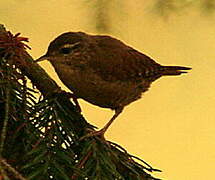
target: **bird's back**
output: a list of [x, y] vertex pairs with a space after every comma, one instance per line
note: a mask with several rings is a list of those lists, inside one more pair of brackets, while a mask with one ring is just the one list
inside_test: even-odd
[[91, 65], [105, 80], [112, 81], [120, 80], [123, 81], [140, 81], [142, 78], [151, 82], [155, 80], [164, 75], [178, 75], [185, 72], [181, 70], [189, 70], [190, 68], [179, 66], [163, 66], [156, 62], [148, 56], [140, 52], [125, 44], [121, 41], [117, 39], [113, 38], [109, 36], [98, 36], [93, 36], [94, 40], [94, 45], [96, 49], [96, 56], [92, 58]]

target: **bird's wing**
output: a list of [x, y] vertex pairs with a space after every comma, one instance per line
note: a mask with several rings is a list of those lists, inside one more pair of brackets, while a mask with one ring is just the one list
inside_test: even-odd
[[149, 57], [126, 45], [122, 42], [114, 38], [107, 36], [100, 36], [97, 40], [97, 45], [94, 49], [95, 56], [91, 58], [90, 65], [94, 70], [97, 73], [105, 80], [110, 81], [114, 81], [118, 80], [125, 81], [135, 80], [138, 81], [142, 79], [149, 79], [150, 82], [156, 79], [161, 76], [160, 72], [161, 66]]

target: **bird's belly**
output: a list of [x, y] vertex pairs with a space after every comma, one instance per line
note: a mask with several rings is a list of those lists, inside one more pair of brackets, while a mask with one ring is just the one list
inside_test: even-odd
[[136, 100], [140, 98], [143, 91], [149, 87], [147, 82], [147, 87], [143, 87], [143, 83], [140, 84], [132, 82], [128, 82], [116, 81], [112, 82], [103, 80], [95, 73], [89, 70], [71, 69], [60, 68], [61, 70], [55, 68], [57, 73], [62, 81], [69, 89], [73, 91], [76, 96], [85, 100], [93, 104], [104, 108], [108, 108], [115, 109], [119, 107], [123, 107]]

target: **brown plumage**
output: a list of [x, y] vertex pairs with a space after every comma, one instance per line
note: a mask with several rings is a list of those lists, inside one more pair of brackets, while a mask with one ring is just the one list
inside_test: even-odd
[[122, 111], [125, 106], [140, 98], [142, 93], [148, 90], [151, 83], [162, 76], [169, 75], [179, 75], [192, 68], [177, 66], [163, 66], [157, 63], [149, 57], [134, 49], [126, 45], [122, 42], [109, 36], [91, 35], [81, 32], [68, 32], [59, 36], [49, 44], [47, 53], [36, 61], [40, 61], [46, 59], [50, 61], [63, 83], [79, 98], [81, 98], [95, 105], [105, 108], [109, 108], [115, 110], [115, 113], [111, 120], [106, 124], [104, 128], [95, 134], [103, 134], [114, 120]]

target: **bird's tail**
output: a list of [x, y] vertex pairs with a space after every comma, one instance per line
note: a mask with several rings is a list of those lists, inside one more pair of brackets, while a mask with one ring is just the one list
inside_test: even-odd
[[187, 69], [188, 70], [192, 69], [189, 67], [175, 66], [162, 66], [162, 75], [179, 75], [183, 73], [187, 73]]

